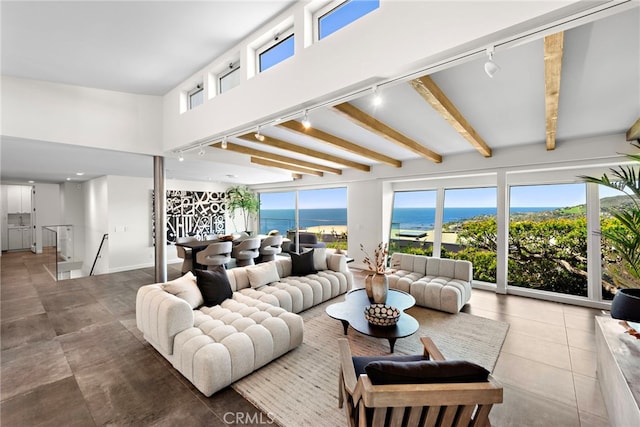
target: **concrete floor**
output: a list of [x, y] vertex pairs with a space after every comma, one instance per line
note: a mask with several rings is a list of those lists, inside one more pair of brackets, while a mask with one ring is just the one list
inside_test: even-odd
[[[180, 425], [184, 426], [261, 425], [269, 423], [269, 419], [229, 387], [208, 398], [204, 397], [149, 345], [145, 343], [135, 325], [135, 295], [139, 287], [153, 282], [153, 268], [55, 282], [43, 267], [44, 257], [26, 251], [2, 254], [0, 295], [1, 305], [1, 384], [0, 423], [4, 426]], [[504, 403], [492, 409], [491, 418], [493, 426], [609, 426], [595, 370], [594, 317], [600, 311], [590, 309], [474, 290], [471, 302], [462, 310], [472, 314], [509, 322], [510, 328], [493, 375], [504, 384]], [[169, 265], [169, 278], [179, 276], [180, 264]], [[363, 276], [356, 273], [356, 285], [363, 286]]]

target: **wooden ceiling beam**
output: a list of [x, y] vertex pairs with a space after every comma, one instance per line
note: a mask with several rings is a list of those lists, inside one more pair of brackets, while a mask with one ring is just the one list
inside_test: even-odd
[[640, 117], [629, 129], [626, 133], [626, 139], [627, 141], [631, 141], [640, 139]]
[[[301, 160], [279, 155], [232, 143], [227, 143], [227, 147], [226, 150], [257, 157], [289, 164], [315, 170], [322, 171], [334, 174], [340, 175], [343, 173], [340, 169]], [[216, 143], [211, 145], [212, 147], [222, 149], [221, 143]]]
[[554, 150], [556, 145], [556, 137], [561, 76], [563, 49], [564, 32], [560, 32], [544, 37], [544, 57], [545, 79], [545, 104], [546, 126], [546, 146], [547, 150]]
[[301, 173], [306, 174], [313, 175], [321, 177], [323, 176], [323, 172], [293, 165], [276, 161], [269, 160], [257, 157], [251, 157], [250, 159], [251, 163], [257, 164], [265, 166], [278, 168]]
[[445, 94], [429, 76], [424, 76], [410, 81], [411, 85], [462, 137], [470, 143], [485, 157], [491, 157], [492, 150]]
[[402, 167], [402, 161], [395, 159], [373, 150], [361, 146], [336, 136], [312, 127], [306, 129], [303, 124], [294, 120], [278, 124], [280, 126], [300, 134], [312, 137], [323, 142], [339, 149], [347, 151], [353, 154], [369, 158], [394, 167]]
[[350, 120], [360, 126], [394, 143], [412, 151], [423, 157], [438, 163], [442, 162], [442, 157], [438, 154], [432, 151], [410, 138], [404, 135], [382, 122], [371, 116], [349, 103], [343, 103], [332, 107], [337, 111]]
[[316, 158], [335, 163], [366, 172], [370, 172], [370, 166], [321, 152], [303, 147], [284, 141], [264, 135], [264, 141], [259, 141], [255, 138], [253, 133], [249, 133], [238, 137], [238, 138], [255, 143], [265, 144], [275, 148], [277, 148]]

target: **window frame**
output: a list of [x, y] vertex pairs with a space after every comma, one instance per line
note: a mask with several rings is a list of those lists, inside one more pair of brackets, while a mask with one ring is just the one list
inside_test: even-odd
[[[217, 75], [217, 93], [220, 94], [224, 93], [222, 89], [223, 88], [222, 81], [225, 77], [227, 77], [236, 72], [239, 72], [241, 68], [239, 60], [232, 62], [230, 62], [229, 67], [225, 68], [225, 70], [221, 72]], [[234, 88], [238, 85], [229, 88], [229, 90]]]
[[[191, 110], [203, 104], [205, 99], [204, 96], [204, 85], [202, 84], [198, 84], [192, 89], [187, 92], [187, 110]], [[199, 93], [202, 93], [202, 100], [203, 101], [196, 105], [192, 105], [192, 97]]]
[[290, 38], [294, 36], [294, 51], [292, 55], [285, 58], [281, 61], [277, 63], [272, 65], [272, 67], [291, 57], [295, 56], [295, 35], [293, 25], [286, 30], [282, 32], [277, 34], [271, 39], [266, 43], [256, 49], [255, 60], [256, 58], [256, 72], [259, 74], [269, 69], [270, 67], [264, 70], [261, 70], [261, 56], [268, 51], [283, 43]]

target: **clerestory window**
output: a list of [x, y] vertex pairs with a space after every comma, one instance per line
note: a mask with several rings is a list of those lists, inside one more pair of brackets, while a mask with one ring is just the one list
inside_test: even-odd
[[240, 62], [236, 61], [235, 63], [230, 63], [228, 68], [218, 75], [218, 90], [220, 94], [221, 94], [239, 85], [240, 83]]
[[257, 51], [258, 63], [258, 69], [260, 73], [290, 57], [294, 55], [294, 43], [295, 39], [293, 31], [293, 27], [289, 31], [275, 36], [273, 40], [263, 46]]
[[321, 40], [362, 17], [374, 10], [378, 9], [380, 5], [380, 0], [348, 0], [341, 2], [332, 2], [326, 7], [319, 10], [316, 15], [316, 28], [317, 40]]
[[188, 109], [190, 110], [204, 103], [204, 92], [203, 85], [199, 84], [195, 88], [188, 92], [187, 96], [188, 100]]

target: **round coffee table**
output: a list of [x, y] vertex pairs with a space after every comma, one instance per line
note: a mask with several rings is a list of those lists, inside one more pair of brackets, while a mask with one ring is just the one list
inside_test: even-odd
[[389, 341], [390, 349], [390, 353], [394, 353], [394, 346], [397, 339], [409, 336], [415, 333], [419, 327], [417, 320], [403, 311], [414, 306], [415, 302], [414, 297], [407, 293], [399, 290], [389, 289], [386, 304], [397, 308], [402, 312], [396, 325], [390, 326], [378, 326], [372, 325], [364, 318], [364, 308], [373, 303], [368, 299], [365, 289], [356, 289], [349, 292], [345, 295], [345, 301], [330, 305], [326, 308], [326, 312], [330, 317], [342, 321], [345, 336], [349, 326], [358, 332], [370, 336], [378, 338], [384, 338]]

